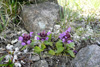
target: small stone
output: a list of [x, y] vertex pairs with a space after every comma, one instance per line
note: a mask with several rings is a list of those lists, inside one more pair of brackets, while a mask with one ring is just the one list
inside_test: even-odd
[[100, 46], [100, 41], [96, 40], [98, 41], [96, 41], [99, 46]]
[[41, 60], [37, 62], [34, 64], [34, 67], [48, 67], [48, 62], [47, 64], [46, 60]]
[[16, 40], [12, 40], [11, 43], [12, 44], [16, 43], [18, 40], [19, 39], [14, 39]]
[[21, 67], [21, 63], [17, 62], [13, 64], [16, 66], [14, 67]]
[[56, 25], [55, 24], [54, 29], [59, 29], [60, 27], [60, 25]]
[[28, 51], [27, 47], [24, 51], [24, 53], [27, 53]]
[[19, 41], [15, 44], [14, 45], [13, 49], [14, 47], [14, 49], [17, 48], [21, 49], [23, 46], [22, 44], [21, 46], [21, 41]]
[[22, 34], [20, 33], [22, 32], [17, 32], [18, 35]]
[[6, 49], [11, 50], [13, 49], [13, 45], [8, 44], [6, 47]]
[[22, 64], [26, 64], [25, 63], [22, 59], [21, 62]]
[[40, 60], [40, 59], [39, 55], [32, 55], [31, 59], [32, 61], [36, 61]]

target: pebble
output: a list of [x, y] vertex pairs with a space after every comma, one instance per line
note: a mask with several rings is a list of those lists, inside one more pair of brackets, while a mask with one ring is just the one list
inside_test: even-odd
[[18, 40], [19, 39], [14, 39], [16, 40], [12, 40], [11, 43], [12, 44], [16, 43]]

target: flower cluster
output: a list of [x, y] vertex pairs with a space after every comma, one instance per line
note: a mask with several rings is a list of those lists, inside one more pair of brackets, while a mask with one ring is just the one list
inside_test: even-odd
[[[61, 33], [59, 37], [62, 41], [64, 43], [68, 43], [68, 44], [74, 41], [71, 39], [71, 35], [69, 34], [71, 29], [71, 27], [69, 27], [65, 32]], [[23, 35], [19, 37], [19, 39], [22, 43], [20, 44], [25, 45], [29, 45], [31, 43], [31, 39], [33, 32], [30, 32], [30, 34], [23, 34]], [[49, 39], [49, 34], [50, 36], [51, 32], [46, 32], [45, 31], [38, 33], [38, 36], [36, 38], [37, 40], [44, 41]]]
[[30, 32], [30, 34], [23, 34], [23, 35], [19, 37], [19, 39], [22, 43], [20, 44], [25, 45], [29, 45], [31, 43], [31, 39], [33, 32]]
[[44, 41], [49, 39], [48, 35], [50, 35], [52, 33], [50, 32], [47, 33], [44, 31], [40, 33], [38, 33], [37, 41], [38, 40]]
[[69, 27], [65, 32], [61, 33], [59, 37], [62, 41], [64, 43], [71, 43], [72, 42], [71, 35], [69, 33], [71, 29], [71, 27]]

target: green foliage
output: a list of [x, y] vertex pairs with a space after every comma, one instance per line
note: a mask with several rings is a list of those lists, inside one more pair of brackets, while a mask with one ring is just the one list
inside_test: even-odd
[[0, 64], [0, 66], [12, 67], [14, 66], [14, 63], [11, 62], [13, 61], [9, 59], [8, 63], [6, 64]]
[[57, 47], [56, 53], [59, 54], [62, 52], [63, 52], [64, 48], [62, 43], [58, 41], [56, 44], [56, 49]]
[[73, 50], [67, 50], [68, 53], [73, 57], [75, 57], [75, 53], [74, 55]]
[[53, 43], [52, 42], [44, 41], [44, 44], [47, 45], [53, 46]]
[[[1, 0], [0, 2], [1, 6], [0, 10], [1, 8], [0, 12], [2, 12], [2, 15], [3, 13], [6, 18], [5, 20], [9, 18], [10, 20], [11, 21], [15, 19], [16, 19], [16, 17], [18, 13], [19, 4], [18, 3], [16, 0]], [[7, 14], [7, 18], [6, 16]]]
[[39, 54], [41, 53], [39, 52], [45, 51], [43, 50], [47, 47], [43, 44], [45, 43], [41, 43], [41, 48], [37, 46], [34, 47], [34, 52], [38, 53]]
[[48, 41], [51, 41], [52, 35], [51, 33], [48, 37], [49, 37]]
[[50, 55], [55, 55], [55, 51], [51, 49], [49, 52]]
[[4, 60], [2, 59], [7, 55], [5, 55], [1, 57], [0, 60], [0, 61]]
[[[6, 24], [3, 17], [1, 13], [0, 14], [2, 22], [1, 20], [0, 23], [0, 31], [2, 32], [4, 28]], [[3, 26], [4, 23], [4, 27]]]
[[21, 8], [21, 4], [16, 0], [0, 0], [0, 19], [1, 17], [0, 21], [1, 19], [0, 24], [0, 31], [2, 32], [5, 28], [6, 26], [7, 28], [8, 23], [11, 22], [18, 23], [20, 19], [18, 18], [20, 18], [19, 14], [20, 10], [19, 9]]
[[35, 52], [39, 54], [40, 54], [40, 52], [44, 51], [39, 47], [37, 46], [34, 47], [34, 52]]
[[74, 48], [74, 46], [75, 46], [73, 42], [69, 43], [71, 44], [66, 44], [66, 47], [69, 48]]
[[24, 48], [20, 49], [23, 50], [28, 46], [26, 45], [22, 47]]
[[66, 50], [65, 51], [71, 55], [69, 56], [75, 57], [73, 50], [70, 49], [74, 49], [75, 46], [73, 42], [69, 43], [71, 44], [66, 44]]
[[42, 51], [47, 47], [43, 44], [45, 43], [42, 43], [41, 46]]
[[34, 40], [32, 38], [32, 41], [30, 45], [33, 46], [34, 46]]
[[[44, 51], [44, 53], [46, 49], [48, 52], [47, 54], [54, 55], [66, 54], [67, 56], [68, 54], [72, 57], [75, 57], [74, 53], [72, 49], [74, 49], [75, 46], [73, 42], [69, 44], [62, 43], [62, 41], [60, 40], [56, 42], [42, 41], [44, 42], [40, 42], [42, 43], [38, 46], [35, 46], [34, 48], [34, 52], [38, 53], [39, 54]], [[49, 49], [48, 50], [48, 48], [49, 48]]]
[[57, 49], [56, 53], [59, 54], [62, 52], [63, 52], [64, 48], [65, 47], [61, 47], [57, 48]]

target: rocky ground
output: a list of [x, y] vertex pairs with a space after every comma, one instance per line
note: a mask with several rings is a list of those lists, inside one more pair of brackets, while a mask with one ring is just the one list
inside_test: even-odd
[[[21, 16], [23, 20], [19, 25], [17, 25], [13, 23], [9, 23], [8, 27], [1, 33], [0, 34], [0, 57], [1, 57], [6, 54], [7, 54], [6, 58], [4, 58], [0, 64], [6, 63], [9, 59], [8, 58], [10, 57], [10, 53], [8, 52], [12, 51], [15, 53], [13, 54], [17, 54], [18, 57], [16, 59], [16, 56], [16, 55], [13, 56], [13, 60], [15, 58], [13, 61], [15, 63], [15, 67], [100, 67], [100, 56], [99, 52], [100, 48], [100, 28], [100, 20], [96, 18], [94, 22], [90, 22], [90, 24], [88, 24], [83, 20], [84, 21], [75, 20], [74, 23], [72, 22], [69, 23], [65, 22], [69, 25], [64, 28], [62, 28], [63, 24], [59, 22], [62, 22], [60, 18], [60, 16], [59, 12], [62, 10], [60, 6], [52, 2], [44, 2], [44, 3], [27, 5], [23, 6], [23, 8], [21, 12]], [[25, 50], [21, 50], [23, 46], [22, 46], [20, 41], [18, 41], [18, 37], [25, 33], [34, 32], [34, 34], [33, 38], [35, 39], [35, 35], [40, 32], [44, 30], [52, 32], [55, 35], [59, 35], [60, 32], [65, 30], [70, 26], [72, 27], [71, 32], [73, 39], [75, 43], [75, 48], [77, 51], [76, 57], [74, 58], [67, 56], [62, 55], [58, 56], [53, 56], [45, 55], [41, 56], [33, 52], [32, 51], [30, 46], [29, 48], [31, 49]], [[85, 19], [87, 19], [86, 17]]]

